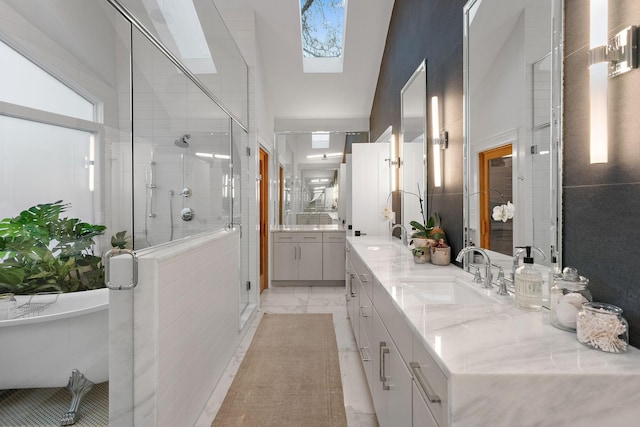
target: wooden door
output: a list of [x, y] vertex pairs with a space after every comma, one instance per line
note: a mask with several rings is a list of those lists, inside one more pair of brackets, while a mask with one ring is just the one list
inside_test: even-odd
[[[503, 146], [487, 150], [479, 153], [480, 200], [480, 246], [486, 249], [490, 249], [505, 253], [512, 253], [512, 229], [510, 235], [505, 237], [506, 241], [510, 236], [511, 242], [502, 242], [501, 238], [499, 243], [492, 243], [492, 206], [495, 205], [497, 199], [500, 203], [506, 203], [505, 196], [511, 201], [512, 188], [511, 177], [512, 169], [511, 164], [512, 148], [512, 144], [508, 144]], [[509, 167], [505, 169], [509, 178], [501, 182], [492, 182], [492, 167], [495, 171], [494, 165], [497, 161], [508, 162]], [[506, 231], [508, 235], [508, 230], [501, 230]], [[508, 226], [512, 226], [511, 222]]]
[[283, 224], [282, 220], [283, 218], [283, 204], [284, 190], [283, 192], [284, 186], [284, 168], [280, 165], [279, 172], [279, 220], [278, 224]]
[[268, 186], [269, 180], [268, 159], [269, 157], [267, 152], [260, 148], [259, 153], [259, 169], [260, 177], [259, 186], [260, 200], [259, 215], [260, 237], [260, 292], [262, 293], [268, 286], [268, 250], [269, 246], [268, 241], [269, 232], [268, 209], [269, 203]]

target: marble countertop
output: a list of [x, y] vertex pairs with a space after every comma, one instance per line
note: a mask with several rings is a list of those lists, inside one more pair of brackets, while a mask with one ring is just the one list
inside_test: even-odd
[[343, 225], [333, 224], [328, 225], [283, 225], [271, 226], [270, 229], [271, 232], [341, 232], [345, 231]]
[[[450, 412], [452, 425], [473, 425], [480, 420], [496, 421], [496, 414], [501, 414], [501, 422], [493, 425], [572, 425], [576, 422], [592, 423], [599, 419], [615, 420], [612, 425], [625, 425], [633, 419], [637, 422], [640, 412], [634, 396], [640, 395], [640, 350], [630, 346], [628, 353], [618, 354], [605, 353], [584, 346], [577, 341], [575, 334], [550, 326], [548, 310], [529, 312], [516, 308], [513, 296], [503, 297], [496, 294], [496, 288], [489, 291], [472, 282], [472, 275], [453, 265], [441, 266], [414, 263], [411, 251], [401, 245], [399, 240], [380, 236], [348, 236], [348, 241], [393, 301], [395, 306], [449, 379]], [[476, 291], [490, 295], [491, 302], [483, 305], [425, 304], [418, 289], [428, 285], [427, 280], [460, 278]], [[581, 409], [567, 407], [578, 404]], [[522, 406], [513, 404], [521, 400]], [[525, 423], [522, 418], [530, 417]]]

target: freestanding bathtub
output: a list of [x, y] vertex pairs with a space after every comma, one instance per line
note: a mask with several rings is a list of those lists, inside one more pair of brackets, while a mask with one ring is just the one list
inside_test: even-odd
[[[93, 383], [100, 383], [108, 380], [108, 330], [109, 326], [108, 315], [108, 288], [94, 290], [61, 294], [55, 303], [33, 317], [18, 318], [0, 321], [0, 389], [63, 387], [67, 385], [72, 372], [75, 368]], [[16, 296], [18, 306], [27, 301], [29, 296]]]

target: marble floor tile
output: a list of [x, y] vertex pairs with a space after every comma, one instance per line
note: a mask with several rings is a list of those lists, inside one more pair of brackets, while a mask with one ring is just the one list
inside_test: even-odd
[[210, 399], [199, 418], [196, 427], [209, 427], [220, 407], [254, 335], [258, 325], [264, 313], [332, 313], [338, 347], [344, 399], [349, 427], [378, 427], [377, 421], [350, 323], [347, 317], [344, 295], [345, 290], [343, 286], [316, 286], [312, 287], [297, 286], [293, 287], [273, 287], [264, 291], [261, 296], [261, 307], [247, 333], [242, 341], [212, 394]]

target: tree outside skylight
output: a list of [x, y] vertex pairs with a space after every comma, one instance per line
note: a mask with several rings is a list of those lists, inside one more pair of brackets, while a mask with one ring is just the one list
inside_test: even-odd
[[330, 58], [340, 57], [343, 52], [344, 18], [344, 8], [345, 0], [300, 0], [301, 12], [303, 57]]

